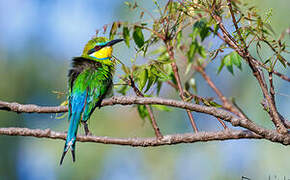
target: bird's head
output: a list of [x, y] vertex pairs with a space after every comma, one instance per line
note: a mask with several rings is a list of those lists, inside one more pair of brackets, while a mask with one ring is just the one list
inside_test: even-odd
[[112, 58], [112, 53], [113, 49], [112, 46], [117, 43], [123, 41], [123, 39], [117, 39], [109, 41], [107, 38], [103, 37], [97, 37], [92, 39], [91, 39], [86, 45], [83, 51], [83, 52], [82, 56], [85, 57], [95, 60], [99, 61], [106, 60], [110, 60], [111, 56]]

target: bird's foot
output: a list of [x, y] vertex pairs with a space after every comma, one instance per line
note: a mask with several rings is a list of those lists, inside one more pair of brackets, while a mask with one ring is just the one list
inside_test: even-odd
[[86, 136], [92, 136], [93, 135], [90, 131], [86, 133]]
[[87, 122], [82, 122], [82, 123], [84, 127], [85, 135], [87, 136], [91, 136], [92, 134], [89, 130]]

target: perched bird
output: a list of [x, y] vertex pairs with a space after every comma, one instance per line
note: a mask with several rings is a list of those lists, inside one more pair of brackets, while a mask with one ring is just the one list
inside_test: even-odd
[[75, 146], [77, 133], [80, 122], [84, 125], [85, 134], [88, 135], [89, 134], [89, 130], [87, 125], [87, 121], [90, 117], [96, 107], [100, 107], [101, 103], [105, 96], [108, 92], [112, 84], [112, 79], [115, 67], [115, 61], [112, 57], [113, 45], [117, 43], [122, 41], [124, 39], [118, 39], [110, 41], [104, 37], [97, 37], [90, 40], [86, 45], [81, 56], [73, 58], [72, 67], [69, 71], [68, 75], [69, 79], [69, 93], [68, 102], [69, 100], [68, 120], [70, 121], [63, 153], [61, 158], [60, 165], [61, 165], [66, 154], [69, 149], [70, 149], [72, 153], [73, 163], [75, 160]]

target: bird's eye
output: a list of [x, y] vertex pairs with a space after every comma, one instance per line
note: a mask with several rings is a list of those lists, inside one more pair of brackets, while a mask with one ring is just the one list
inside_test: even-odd
[[96, 51], [100, 50], [102, 47], [103, 46], [96, 46], [94, 47], [95, 51]]
[[99, 45], [96, 46], [88, 51], [88, 55], [89, 55], [101, 49], [103, 47], [101, 46], [97, 46]]

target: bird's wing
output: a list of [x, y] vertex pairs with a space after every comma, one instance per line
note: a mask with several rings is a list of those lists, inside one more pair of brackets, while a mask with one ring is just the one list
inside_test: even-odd
[[95, 109], [96, 107], [100, 107], [101, 105], [102, 100], [104, 99], [109, 90], [112, 83], [112, 76], [111, 72], [107, 71], [104, 70], [103, 67], [99, 67], [98, 69], [91, 73], [93, 74], [88, 86], [88, 93], [87, 100], [86, 98], [87, 103], [84, 110], [82, 118], [82, 121], [87, 121]]
[[81, 110], [82, 114], [81, 121], [87, 121], [94, 110], [98, 106], [100, 106], [102, 100], [107, 93], [109, 88], [112, 83], [112, 76], [111, 72], [112, 70], [98, 62], [93, 61], [85, 58], [80, 57], [73, 59], [73, 68], [69, 72], [69, 84], [70, 88], [69, 107], [70, 113], [69, 114], [70, 116], [73, 112]]

